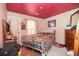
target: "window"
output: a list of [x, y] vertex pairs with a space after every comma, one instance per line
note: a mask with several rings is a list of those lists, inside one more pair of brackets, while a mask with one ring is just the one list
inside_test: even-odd
[[28, 20], [27, 23], [27, 34], [36, 34], [36, 22], [33, 20]]

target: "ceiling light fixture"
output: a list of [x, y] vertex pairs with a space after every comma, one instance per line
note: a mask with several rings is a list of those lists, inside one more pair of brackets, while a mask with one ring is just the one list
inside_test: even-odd
[[43, 9], [43, 7], [40, 7], [40, 9]]
[[39, 15], [39, 13], [35, 13], [35, 15]]

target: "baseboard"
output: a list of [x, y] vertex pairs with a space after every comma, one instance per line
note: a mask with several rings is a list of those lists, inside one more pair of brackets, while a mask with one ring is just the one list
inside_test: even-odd
[[53, 43], [59, 46], [63, 46], [66, 47], [66, 45], [61, 44], [57, 42], [55, 42]]

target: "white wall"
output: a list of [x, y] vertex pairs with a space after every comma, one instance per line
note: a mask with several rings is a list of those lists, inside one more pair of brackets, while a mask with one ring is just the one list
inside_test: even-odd
[[[70, 17], [73, 13], [77, 11], [79, 9], [73, 9], [75, 10], [71, 10], [67, 12], [59, 14], [55, 16], [50, 17], [45, 20], [49, 21], [52, 20], [56, 20], [56, 27], [49, 28], [53, 30], [52, 31], [50, 30], [52, 32], [54, 30], [56, 30], [56, 42], [60, 43], [61, 44], [65, 44], [65, 31], [67, 28], [67, 26], [70, 22]], [[76, 20], [72, 20], [72, 25], [76, 24], [78, 19], [77, 19], [79, 15], [78, 14], [76, 15], [74, 15], [73, 18], [74, 19]], [[47, 28], [49, 29], [48, 26]], [[48, 29], [48, 31], [49, 31], [49, 30]]]

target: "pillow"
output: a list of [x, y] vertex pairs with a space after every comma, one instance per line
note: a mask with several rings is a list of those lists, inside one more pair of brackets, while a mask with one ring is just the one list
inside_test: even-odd
[[6, 36], [5, 40], [12, 40], [13, 35], [9, 35], [11, 34], [7, 35]]

